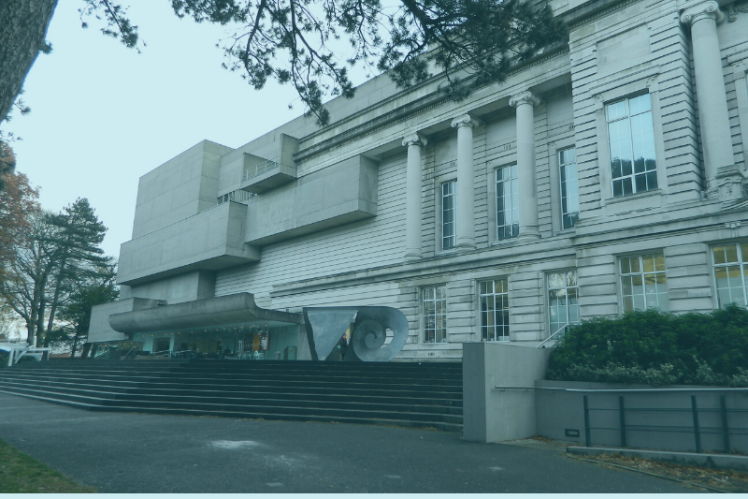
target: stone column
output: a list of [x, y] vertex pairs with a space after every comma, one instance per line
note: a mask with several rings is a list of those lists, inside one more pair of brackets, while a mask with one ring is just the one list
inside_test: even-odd
[[457, 128], [457, 170], [456, 245], [456, 249], [475, 249], [474, 230], [474, 180], [473, 157], [473, 127], [478, 126], [478, 121], [467, 113], [454, 119], [451, 124], [453, 128]]
[[427, 140], [419, 134], [415, 133], [404, 137], [402, 144], [408, 148], [406, 179], [406, 247], [405, 260], [413, 260], [421, 258], [421, 180], [422, 148], [427, 144]]
[[681, 22], [690, 26], [691, 30], [701, 136], [707, 181], [707, 188], [716, 188], [716, 178], [719, 168], [734, 165], [728, 112], [717, 29], [717, 24], [725, 18], [716, 1], [694, 1], [686, 4], [682, 10]]
[[510, 99], [509, 104], [516, 108], [517, 150], [519, 213], [519, 239], [532, 239], [539, 238], [539, 230], [536, 185], [535, 150], [534, 107], [540, 102], [531, 92], [527, 91], [514, 96]]

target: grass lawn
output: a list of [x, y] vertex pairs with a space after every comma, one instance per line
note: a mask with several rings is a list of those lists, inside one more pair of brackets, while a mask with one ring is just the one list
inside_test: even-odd
[[95, 488], [78, 485], [77, 483], [29, 456], [13, 448], [4, 441], [0, 440], [0, 494], [7, 493], [87, 493], [96, 492]]

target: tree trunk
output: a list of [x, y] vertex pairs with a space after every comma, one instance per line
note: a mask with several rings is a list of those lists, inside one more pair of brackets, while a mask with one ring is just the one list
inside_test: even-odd
[[50, 313], [46, 331], [48, 335], [51, 332], [61, 291], [63, 284], [63, 277], [65, 269], [65, 266], [67, 262], [67, 258], [63, 257], [59, 267], [58, 276], [52, 301], [50, 305]]
[[74, 339], [71, 351], [71, 355], [70, 358], [73, 359], [75, 358], [75, 354], [79, 338], [79, 333], [77, 329], [76, 328], [76, 333]]
[[15, 100], [22, 88], [26, 76], [30, 70], [40, 50], [44, 45], [48, 27], [58, 0], [1, 0], [0, 5], [0, 76], [0, 123], [2, 123], [10, 111]]
[[90, 350], [90, 348], [91, 344], [87, 343], [85, 343], [82, 350], [81, 359], [85, 360], [86, 358], [87, 360]]

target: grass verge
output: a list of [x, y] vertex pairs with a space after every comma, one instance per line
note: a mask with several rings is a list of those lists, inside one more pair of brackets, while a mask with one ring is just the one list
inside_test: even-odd
[[623, 456], [619, 454], [603, 454], [601, 455], [587, 455], [583, 456], [567, 455], [576, 459], [615, 467], [668, 479], [714, 492], [748, 492], [748, 473], [731, 470], [716, 469], [693, 466], [684, 466], [663, 461], [653, 460], [636, 457]]
[[7, 493], [89, 493], [96, 492], [96, 488], [82, 486], [31, 457], [15, 449], [0, 439], [0, 494]]

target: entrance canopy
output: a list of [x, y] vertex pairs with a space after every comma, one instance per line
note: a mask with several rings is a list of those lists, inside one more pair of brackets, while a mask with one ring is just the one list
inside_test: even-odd
[[258, 307], [255, 303], [253, 295], [249, 293], [240, 293], [225, 296], [169, 305], [165, 305], [110, 315], [109, 324], [114, 330], [125, 333], [138, 333], [189, 328], [203, 328], [240, 323], [252, 323], [275, 324], [282, 323], [287, 325], [304, 323], [302, 314], [269, 310]]

